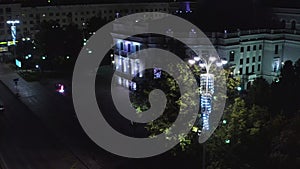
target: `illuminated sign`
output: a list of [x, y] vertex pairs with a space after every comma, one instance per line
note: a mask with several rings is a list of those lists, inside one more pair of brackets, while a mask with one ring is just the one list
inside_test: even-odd
[[20, 61], [16, 59], [15, 62], [16, 66], [20, 68], [22, 67], [21, 61]]

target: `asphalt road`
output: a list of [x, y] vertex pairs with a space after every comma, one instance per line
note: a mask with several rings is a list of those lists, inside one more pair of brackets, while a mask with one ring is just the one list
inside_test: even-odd
[[6, 110], [0, 113], [0, 160], [4, 169], [50, 169], [57, 168], [61, 169], [78, 168], [83, 169], [85, 168], [68, 149], [67, 149], [52, 135], [41, 121], [17, 98], [0, 82], [0, 99], [4, 102]]

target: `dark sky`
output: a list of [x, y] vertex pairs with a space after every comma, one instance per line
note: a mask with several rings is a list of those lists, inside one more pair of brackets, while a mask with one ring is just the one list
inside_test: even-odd
[[[51, 0], [52, 4], [69, 4], [88, 3], [104, 3], [123, 2], [171, 2], [175, 0]], [[300, 7], [300, 0], [250, 0], [253, 2], [258, 2], [265, 1], [271, 6], [293, 7]], [[49, 0], [0, 0], [0, 3], [22, 2], [27, 5], [34, 5], [32, 6], [39, 5], [45, 5], [49, 4], [46, 2]], [[219, 6], [223, 3], [227, 4], [236, 5], [236, 4], [231, 4], [232, 0], [216, 0], [218, 1], [210, 0], [191, 0], [189, 1], [209, 2], [213, 1], [215, 6]], [[245, 0], [239, 0], [237, 4], [243, 3], [244, 3]], [[187, 1], [185, 0], [176, 0], [179, 1]]]

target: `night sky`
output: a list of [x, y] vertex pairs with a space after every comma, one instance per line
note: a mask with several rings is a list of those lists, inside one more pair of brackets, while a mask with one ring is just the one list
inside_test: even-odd
[[[265, 3], [269, 6], [291, 7], [300, 7], [300, 1], [298, 0], [216, 0], [218, 1], [212, 0], [189, 0], [192, 1], [197, 1], [201, 3], [213, 2], [215, 7], [216, 6], [222, 6], [219, 4], [227, 4], [231, 5], [236, 6], [245, 2], [246, 1], [250, 1], [256, 3]], [[55, 5], [56, 4], [77, 4], [98, 3], [116, 3], [121, 2], [125, 3], [130, 2], [172, 2], [175, 0], [51, 0], [51, 4]], [[0, 3], [6, 3], [21, 2], [25, 5], [30, 5], [34, 6], [39, 5], [49, 5], [48, 0], [0, 0]], [[176, 0], [177, 2], [180, 1], [187, 1], [185, 0]]]

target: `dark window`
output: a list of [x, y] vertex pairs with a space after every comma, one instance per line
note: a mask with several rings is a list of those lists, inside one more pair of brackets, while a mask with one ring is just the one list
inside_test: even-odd
[[259, 45], [259, 50], [262, 50], [262, 45]]
[[250, 60], [248, 57], [246, 60], [246, 64], [247, 64], [251, 61]]
[[230, 54], [229, 61], [234, 61], [235, 56], [235, 52], [233, 51], [231, 51]]
[[56, 16], [60, 16], [60, 14], [58, 13], [56, 13]]
[[30, 21], [30, 24], [34, 24], [34, 21]]
[[240, 59], [240, 65], [243, 65], [243, 59]]
[[296, 21], [292, 21], [291, 25], [291, 29], [294, 30], [296, 29]]
[[241, 68], [240, 67], [239, 72], [240, 75], [243, 74], [243, 69]]
[[255, 58], [254, 56], [252, 59], [253, 64], [254, 63], [256, 59]]
[[255, 71], [255, 66], [253, 64], [252, 69], [253, 74]]
[[29, 17], [33, 17], [33, 14], [30, 14]]
[[53, 16], [53, 13], [49, 13], [49, 16]]
[[85, 13], [89, 15], [91, 13], [88, 11]]
[[67, 14], [64, 12], [61, 14], [64, 16]]
[[11, 13], [11, 8], [6, 8], [6, 13]]
[[286, 22], [287, 21], [283, 20], [281, 22], [281, 28], [285, 29], [286, 27]]
[[124, 49], [123, 44], [123, 42], [121, 42], [120, 45], [120, 50], [123, 50]]
[[139, 50], [139, 46], [137, 45], [135, 45], [135, 51], [138, 51]]
[[240, 52], [244, 52], [244, 47], [241, 47], [240, 50]]
[[249, 74], [249, 67], [246, 67], [246, 74]]
[[131, 45], [129, 43], [127, 46], [127, 51], [130, 52], [131, 52]]
[[258, 61], [261, 61], [261, 57], [262, 58], [260, 55]]
[[277, 45], [275, 45], [275, 54], [279, 54], [278, 53], [279, 46]]
[[253, 48], [254, 52], [256, 49], [256, 45], [254, 45]]
[[258, 66], [257, 71], [260, 71], [261, 67], [261, 65], [259, 63]]
[[247, 46], [247, 51], [250, 51], [250, 46]]
[[3, 14], [3, 9], [0, 9], [0, 14]]

